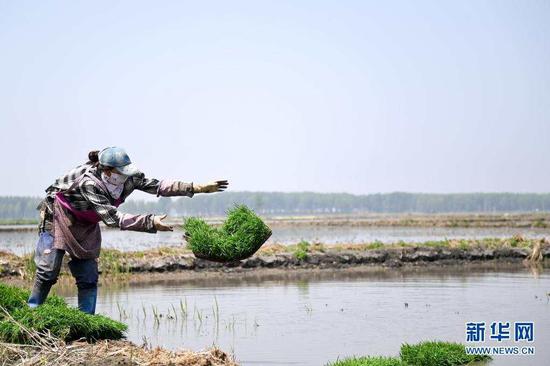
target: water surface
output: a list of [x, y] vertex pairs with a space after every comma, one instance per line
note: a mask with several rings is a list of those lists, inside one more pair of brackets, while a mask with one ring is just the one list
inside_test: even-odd
[[[242, 278], [225, 280], [211, 279], [188, 281], [173, 280], [153, 284], [101, 287], [98, 305], [99, 312], [115, 318], [120, 318], [129, 324], [129, 339], [137, 343], [148, 342], [173, 349], [186, 348], [197, 350], [214, 344], [229, 352], [233, 352], [243, 365], [322, 365], [331, 360], [354, 355], [397, 355], [402, 342], [414, 343], [425, 340], [465, 341], [465, 323], [472, 321], [535, 321], [535, 356], [499, 356], [490, 365], [546, 365], [550, 355], [550, 303], [547, 295], [550, 291], [550, 275], [542, 274], [535, 278], [530, 272], [482, 271], [447, 269], [409, 273], [394, 269], [387, 270], [367, 274], [348, 271], [322, 271], [316, 274], [308, 273], [280, 278]], [[75, 304], [74, 288], [61, 290]], [[187, 317], [182, 316], [181, 305], [187, 308]], [[163, 314], [157, 323], [153, 313]], [[503, 342], [499, 345], [513, 345], [513, 342]]]
[[[386, 243], [393, 243], [401, 241], [410, 242], [423, 242], [432, 240], [455, 239], [478, 239], [490, 237], [495, 238], [503, 238], [518, 235], [522, 235], [528, 238], [550, 238], [550, 229], [524, 228], [452, 228], [430, 227], [341, 227], [319, 226], [280, 227], [274, 226], [273, 234], [268, 243], [293, 244], [305, 239], [310, 242], [321, 242], [326, 244], [347, 243], [359, 243], [372, 242], [377, 240]], [[154, 234], [125, 231], [110, 229], [104, 229], [102, 233], [103, 239], [103, 247], [119, 249], [123, 251], [142, 250], [165, 246], [179, 246], [184, 245], [183, 232], [179, 230], [172, 232], [161, 232]], [[0, 231], [0, 250], [6, 250], [18, 254], [30, 253], [34, 248], [38, 239], [36, 231], [28, 230], [26, 231]]]

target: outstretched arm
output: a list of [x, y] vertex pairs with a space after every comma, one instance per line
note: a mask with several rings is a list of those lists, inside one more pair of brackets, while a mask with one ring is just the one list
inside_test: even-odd
[[[185, 196], [192, 197], [196, 193], [207, 193], [222, 192], [228, 187], [228, 180], [220, 180], [205, 184], [197, 185], [180, 181], [163, 180], [159, 180], [152, 178], [147, 178], [142, 174], [139, 176], [133, 177], [135, 190], [136, 189], [159, 196], [167, 197], [178, 196]], [[152, 216], [152, 224], [155, 231], [172, 231], [173, 227], [161, 221], [166, 218], [166, 214], [161, 216]], [[127, 228], [126, 230], [136, 230], [141, 231], [141, 229], [131, 229]], [[129, 215], [137, 217], [139, 215]]]
[[228, 180], [221, 180], [215, 181], [205, 184], [199, 184], [187, 183], [182, 181], [166, 180], [159, 180], [152, 178], [147, 178], [143, 175], [132, 178], [134, 179], [135, 189], [141, 190], [148, 193], [155, 194], [158, 196], [168, 197], [175, 196], [185, 196], [192, 197], [196, 193], [211, 193], [224, 191], [228, 185]]

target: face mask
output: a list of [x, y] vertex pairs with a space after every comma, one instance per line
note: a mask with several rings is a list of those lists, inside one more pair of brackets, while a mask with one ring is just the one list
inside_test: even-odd
[[118, 199], [123, 191], [125, 181], [127, 180], [127, 176], [115, 173], [112, 172], [110, 176], [108, 176], [104, 173], [101, 174], [102, 181], [104, 182], [106, 187], [110, 194], [114, 199]]
[[102, 174], [102, 178], [109, 183], [115, 185], [123, 185], [127, 179], [128, 177], [117, 173], [111, 172], [111, 176], [108, 176], [103, 173]]

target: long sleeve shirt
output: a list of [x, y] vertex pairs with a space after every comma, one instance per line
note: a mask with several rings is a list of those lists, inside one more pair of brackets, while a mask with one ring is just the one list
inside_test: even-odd
[[[53, 184], [46, 189], [46, 198], [40, 206], [42, 218], [40, 227], [41, 231], [51, 231], [53, 219], [53, 203], [56, 193], [61, 192], [73, 208], [78, 211], [94, 210], [106, 226], [119, 227], [124, 230], [131, 230], [151, 232], [156, 232], [153, 223], [153, 215], [130, 215], [120, 212], [115, 205], [115, 200], [99, 185], [92, 179], [85, 177], [71, 190], [67, 191], [89, 168], [89, 172], [101, 180], [101, 170], [87, 163], [75, 168], [56, 180]], [[159, 196], [186, 196], [190, 197], [194, 196], [193, 184], [178, 181], [160, 180], [152, 178], [148, 178], [142, 173], [126, 180], [120, 199], [122, 203], [135, 189]]]

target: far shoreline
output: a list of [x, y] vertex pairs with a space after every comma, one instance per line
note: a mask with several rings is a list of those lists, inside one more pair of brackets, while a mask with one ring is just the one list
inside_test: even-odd
[[[550, 229], [550, 212], [476, 213], [364, 213], [349, 214], [314, 214], [292, 215], [261, 215], [268, 226], [277, 227], [414, 227], [425, 228], [430, 227], [453, 228], [525, 228]], [[28, 220], [0, 220], [0, 232], [35, 231], [38, 226], [38, 220]], [[180, 231], [185, 217], [169, 217], [165, 221], [174, 227]], [[211, 225], [220, 225], [225, 218], [219, 216], [201, 217]], [[100, 224], [105, 230], [118, 230], [118, 228], [110, 228]]]

